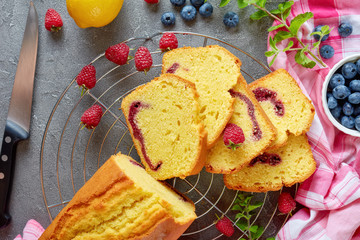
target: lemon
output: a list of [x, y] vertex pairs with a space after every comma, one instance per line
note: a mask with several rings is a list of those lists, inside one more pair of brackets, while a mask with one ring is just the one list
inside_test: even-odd
[[69, 14], [80, 28], [97, 27], [101, 27], [106, 25], [113, 21], [120, 11], [124, 0], [67, 0], [66, 3]]

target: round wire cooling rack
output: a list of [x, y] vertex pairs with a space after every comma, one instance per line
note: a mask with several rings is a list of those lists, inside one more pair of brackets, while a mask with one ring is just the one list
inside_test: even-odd
[[[130, 59], [130, 64], [119, 66], [107, 60], [103, 53], [90, 62], [96, 67], [98, 79], [95, 87], [81, 96], [74, 78], [61, 94], [50, 115], [45, 130], [41, 147], [40, 164], [40, 170], [41, 184], [45, 206], [51, 221], [72, 198], [73, 196], [106, 160], [113, 154], [120, 152], [128, 154], [140, 163], [140, 159], [135, 149], [123, 115], [120, 109], [122, 99], [137, 87], [151, 80], [160, 74], [161, 70], [162, 53], [158, 49], [158, 41], [163, 32], [159, 32], [151, 36], [145, 37], [131, 38], [125, 41], [132, 49], [145, 45], [151, 52], [154, 64], [146, 74], [136, 71], [133, 63]], [[236, 211], [231, 210], [239, 192], [227, 189], [223, 183], [222, 175], [209, 173], [203, 170], [200, 174], [181, 179], [176, 178], [168, 181], [173, 187], [185, 194], [195, 203], [197, 218], [180, 239], [229, 239], [221, 234], [215, 227], [216, 216], [226, 215], [234, 224], [235, 232], [231, 239], [249, 238], [249, 231], [243, 231], [236, 223]], [[242, 61], [241, 71], [248, 83], [269, 73], [268, 67], [246, 52], [235, 46], [217, 38], [201, 34], [188, 32], [175, 32], [180, 45], [197, 47], [216, 44], [225, 47]], [[259, 240], [274, 236], [286, 221], [289, 216], [277, 214], [277, 199], [280, 192], [269, 192], [267, 193], [253, 193], [253, 201], [264, 202], [251, 219], [250, 226], [262, 226], [264, 230]], [[100, 124], [94, 130], [82, 130], [79, 124], [82, 113], [89, 107], [96, 103], [105, 108]], [[297, 185], [291, 189], [296, 192]]]

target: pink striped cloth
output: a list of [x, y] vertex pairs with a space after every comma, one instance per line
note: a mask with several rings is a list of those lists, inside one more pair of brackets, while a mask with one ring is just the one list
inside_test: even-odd
[[36, 221], [32, 219], [30, 219], [27, 223], [23, 231], [23, 235], [21, 238], [21, 235], [16, 236], [14, 240], [35, 240], [39, 239], [41, 235], [44, 231], [44, 228]]
[[[322, 85], [329, 70], [335, 63], [347, 56], [360, 52], [360, 2], [353, 0], [296, 0], [291, 12], [290, 18], [305, 12], [313, 12], [315, 17], [305, 23], [299, 35], [304, 43], [311, 43], [315, 41], [310, 34], [317, 25], [327, 25], [334, 28], [328, 39], [322, 43], [333, 46], [336, 54], [330, 59], [323, 61], [329, 66], [325, 68], [319, 68], [307, 69], [297, 64], [294, 59], [295, 52], [281, 53], [273, 65], [271, 69], [285, 68], [297, 81], [302, 89], [311, 99], [316, 109], [316, 115], [308, 135], [317, 164], [317, 168], [313, 176], [301, 185], [295, 199], [307, 208], [300, 210], [287, 222], [277, 235], [277, 239], [296, 239], [300, 240], [321, 239], [341, 240], [354, 239], [360, 239], [360, 181], [359, 177], [360, 169], [360, 138], [353, 137], [345, 134], [336, 129], [327, 118], [322, 107], [321, 93]], [[350, 22], [353, 27], [353, 34], [346, 38], [341, 38], [338, 33], [337, 27], [344, 21]], [[278, 44], [284, 49], [287, 45], [287, 41]], [[273, 36], [274, 32], [269, 34]]]

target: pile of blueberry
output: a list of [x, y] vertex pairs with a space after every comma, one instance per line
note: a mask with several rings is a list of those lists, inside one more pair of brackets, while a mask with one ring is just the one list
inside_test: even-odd
[[[213, 6], [209, 2], [205, 2], [205, 0], [190, 0], [191, 5], [185, 5], [186, 0], [169, 0], [173, 5], [177, 7], [182, 7], [180, 14], [182, 18], [186, 21], [190, 21], [194, 20], [198, 11], [201, 16], [206, 17], [210, 17], [213, 12]], [[227, 27], [234, 27], [238, 25], [239, 19], [238, 15], [234, 12], [229, 12], [224, 15], [223, 22]], [[161, 18], [161, 22], [166, 26], [170, 26], [175, 24], [175, 14], [171, 12], [164, 12]]]
[[341, 124], [347, 128], [351, 129], [355, 129], [360, 131], [360, 59], [355, 62], [349, 62], [344, 64], [331, 78], [329, 82], [327, 95], [327, 99], [328, 107], [331, 113]]

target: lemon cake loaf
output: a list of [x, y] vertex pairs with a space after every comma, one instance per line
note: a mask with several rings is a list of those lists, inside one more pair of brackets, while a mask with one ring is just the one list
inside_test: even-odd
[[204, 166], [206, 158], [207, 144], [206, 140], [207, 134], [199, 115], [199, 110], [198, 96], [194, 84], [175, 75], [171, 74], [164, 74], [159, 77], [146, 84], [139, 87], [123, 99], [121, 107], [124, 114], [137, 151], [146, 170], [150, 175], [159, 180], [163, 180], [175, 177], [185, 178], [187, 176], [199, 173]]
[[264, 152], [266, 148], [268, 148], [275, 139], [276, 135], [276, 130], [269, 119], [260, 106], [253, 93], [249, 90], [245, 79], [241, 76], [239, 82], [234, 89], [230, 90], [230, 94], [235, 98], [234, 112], [229, 122], [237, 125], [242, 129], [246, 140], [235, 150], [229, 149], [224, 143], [223, 138], [220, 138], [217, 142], [214, 147], [209, 150], [205, 167], [208, 172], [228, 174], [237, 172], [243, 167], [247, 166], [253, 158]]
[[286, 144], [289, 132], [297, 136], [306, 133], [309, 129], [314, 118], [315, 110], [310, 100], [305, 96], [295, 80], [285, 69], [279, 69], [249, 84], [250, 89], [252, 90], [255, 96], [277, 130], [277, 137], [273, 144], [269, 148], [276, 148]]
[[275, 191], [279, 190], [284, 186], [291, 186], [296, 183], [303, 182], [312, 175], [316, 168], [316, 164], [306, 134], [295, 136], [291, 133], [288, 138], [287, 144], [277, 149], [270, 150], [252, 160], [248, 166], [233, 174], [224, 175], [224, 181], [226, 186], [231, 189], [252, 192], [258, 192]]
[[172, 73], [177, 75], [194, 83], [200, 96], [199, 100], [200, 106], [200, 114], [208, 134], [208, 148], [212, 147], [220, 136], [227, 123], [231, 117], [233, 112], [233, 105], [235, 100], [228, 91], [237, 84], [240, 72], [241, 61], [226, 49], [216, 45], [194, 48], [188, 47], [174, 49], [164, 54], [162, 66], [162, 73]]
[[157, 239], [161, 240], [178, 239], [196, 218], [194, 204], [187, 198], [170, 187], [154, 179], [135, 161], [128, 156], [119, 153], [110, 157], [75, 195], [71, 201], [62, 210], [41, 236], [39, 240], [76, 240], [143, 239]]

